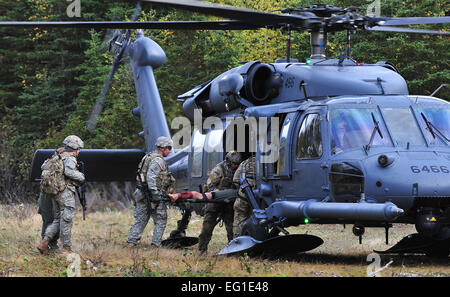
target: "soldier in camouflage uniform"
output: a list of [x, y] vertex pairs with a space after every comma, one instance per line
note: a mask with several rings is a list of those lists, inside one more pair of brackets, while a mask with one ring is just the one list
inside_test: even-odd
[[136, 203], [134, 214], [135, 221], [130, 230], [127, 242], [131, 248], [136, 245], [141, 238], [143, 232], [151, 216], [154, 222], [154, 228], [152, 240], [152, 246], [160, 247], [167, 221], [167, 209], [166, 202], [161, 201], [164, 196], [175, 183], [175, 179], [170, 172], [167, 163], [163, 158], [168, 156], [172, 148], [173, 144], [172, 140], [166, 137], [162, 136], [156, 140], [156, 151], [147, 154], [141, 161], [138, 167], [137, 184], [134, 196]]
[[[38, 214], [40, 214], [42, 218], [42, 224], [41, 239], [44, 239], [45, 235], [45, 231], [48, 226], [53, 222], [54, 218], [53, 204], [53, 200], [55, 195], [47, 194], [41, 191], [38, 200]], [[59, 248], [57, 242], [59, 238], [59, 234], [56, 234], [55, 238], [52, 239], [49, 243], [49, 249], [55, 250]], [[55, 152], [55, 154], [60, 154], [64, 152], [64, 148], [60, 146]], [[43, 171], [45, 163], [40, 167]]]
[[239, 167], [236, 171], [233, 178], [233, 182], [238, 189], [238, 196], [233, 205], [234, 213], [233, 232], [235, 237], [241, 236], [243, 227], [243, 223], [251, 216], [252, 212], [252, 207], [248, 198], [246, 194], [243, 190], [239, 188], [240, 184], [240, 179], [241, 175], [245, 174], [247, 178], [249, 185], [253, 188], [255, 185], [255, 158], [256, 157], [252, 156], [241, 163]]
[[[47, 194], [40, 192], [38, 200], [38, 214], [40, 214], [42, 218], [41, 240], [45, 238], [45, 231], [49, 225], [53, 222], [54, 218], [53, 203], [53, 195]], [[55, 250], [59, 248], [57, 242], [59, 238], [59, 233], [49, 243], [49, 249]]]
[[[206, 206], [206, 211], [201, 232], [199, 236], [199, 250], [200, 254], [205, 253], [212, 236], [213, 230], [221, 218], [225, 224], [228, 240], [230, 242], [233, 238], [233, 203], [228, 203], [224, 204], [220, 203], [208, 203]], [[219, 190], [229, 189], [234, 188], [233, 181], [233, 176], [235, 172], [242, 160], [240, 153], [231, 150], [226, 156], [225, 160], [216, 165], [211, 171], [205, 187], [205, 192]]]
[[64, 175], [66, 188], [53, 197], [54, 219], [52, 223], [45, 230], [44, 238], [39, 245], [38, 248], [42, 254], [47, 255], [49, 242], [57, 237], [57, 234], [59, 234], [65, 252], [71, 252], [71, 231], [73, 223], [73, 218], [75, 214], [75, 204], [76, 186], [79, 186], [85, 179], [84, 175], [77, 170], [77, 157], [81, 149], [85, 145], [79, 137], [74, 135], [70, 135], [63, 140], [64, 150], [61, 154], [64, 166]]

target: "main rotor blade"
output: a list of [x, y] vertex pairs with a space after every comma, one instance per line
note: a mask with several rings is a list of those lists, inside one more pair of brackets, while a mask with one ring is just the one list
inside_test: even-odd
[[255, 24], [263, 26], [291, 24], [299, 28], [306, 28], [310, 21], [316, 17], [307, 17], [298, 15], [278, 14], [270, 13], [252, 9], [235, 7], [202, 1], [188, 0], [183, 1], [177, 0], [142, 0], [142, 2], [153, 4], [166, 7], [171, 7], [189, 11], [202, 13], [242, 21], [248, 23]]
[[161, 22], [157, 21], [135, 22], [111, 21], [61, 22], [29, 22], [25, 21], [21, 22], [0, 22], [0, 27], [21, 27], [28, 28], [26, 27], [37, 28], [35, 27], [44, 28], [89, 28], [108, 29], [112, 28], [117, 29], [162, 29], [185, 30], [256, 30], [265, 26], [246, 23], [245, 22], [230, 20], [232, 21], [165, 21]]
[[384, 18], [377, 18], [377, 25], [382, 26], [386, 26], [409, 25], [431, 24], [446, 23], [450, 23], [450, 16], [445, 16], [441, 17], [406, 17]]
[[93, 109], [90, 115], [86, 124], [88, 131], [92, 132], [95, 128], [97, 123], [99, 114], [102, 112], [107, 93], [109, 89], [114, 75], [120, 64], [120, 60], [115, 57], [112, 68], [111, 68], [107, 78], [97, 99]]
[[367, 27], [364, 29], [371, 31], [375, 31], [394, 32], [411, 33], [430, 34], [449, 35], [450, 31], [439, 31], [422, 29], [406, 28], [401, 27], [381, 26], [375, 26], [373, 27]]
[[[87, 122], [87, 127], [88, 131], [93, 132], [96, 126], [98, 119], [99, 114], [102, 112], [107, 93], [110, 87], [113, 78], [116, 71], [120, 65], [121, 60], [129, 41], [130, 36], [132, 32], [127, 29], [125, 35], [126, 35], [125, 39], [122, 43], [121, 47], [115, 56], [114, 55], [113, 65], [103, 86], [100, 94], [96, 101], [95, 105], [91, 113]], [[141, 2], [142, 1], [138, 0], [131, 20], [133, 23], [136, 19], [141, 9]]]

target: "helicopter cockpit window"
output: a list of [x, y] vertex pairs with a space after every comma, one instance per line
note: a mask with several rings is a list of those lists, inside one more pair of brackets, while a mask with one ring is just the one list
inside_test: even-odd
[[388, 134], [385, 125], [382, 120], [378, 110], [375, 108], [352, 108], [348, 109], [334, 109], [330, 111], [331, 139], [331, 146], [332, 154], [337, 154], [348, 149], [358, 147], [362, 147], [369, 144], [371, 136], [375, 128], [375, 124], [373, 118], [377, 121], [383, 137], [382, 139], [378, 132], [376, 133], [370, 146], [383, 145], [392, 145], [388, 138]]
[[192, 177], [202, 177], [203, 161], [203, 148], [206, 136], [206, 135], [200, 133], [199, 129], [195, 129], [192, 138], [191, 153], [190, 172]]
[[410, 145], [425, 146], [425, 141], [414, 117], [410, 109], [411, 108], [383, 108], [382, 110], [387, 124], [390, 129], [394, 141], [396, 146], [406, 146]]
[[[424, 133], [425, 137], [430, 145], [450, 145], [444, 138], [450, 139], [450, 108], [417, 108], [419, 122], [422, 129]], [[429, 128], [425, 120], [426, 119], [430, 126]], [[444, 135], [439, 135], [442, 133]]]
[[301, 126], [298, 137], [297, 142], [297, 147], [296, 152], [297, 158], [302, 159], [311, 159], [320, 158], [322, 155], [322, 141], [320, 125], [320, 118], [319, 114], [308, 114], [304, 119]]
[[220, 162], [223, 160], [223, 147], [222, 143], [223, 135], [223, 130], [219, 129], [211, 130], [208, 134], [205, 148], [206, 154], [206, 162], [207, 174]]

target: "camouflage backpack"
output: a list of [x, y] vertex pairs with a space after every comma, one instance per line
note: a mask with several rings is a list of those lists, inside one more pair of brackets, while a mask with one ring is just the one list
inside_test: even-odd
[[52, 157], [48, 159], [43, 163], [42, 168], [40, 187], [41, 191], [46, 194], [50, 194], [54, 195], [62, 191], [66, 188], [66, 184], [64, 174], [64, 168], [63, 159], [59, 153], [55, 153]]

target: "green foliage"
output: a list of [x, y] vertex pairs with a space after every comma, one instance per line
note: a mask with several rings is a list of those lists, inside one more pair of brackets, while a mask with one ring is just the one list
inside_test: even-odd
[[[87, 148], [123, 148], [144, 147], [144, 141], [136, 135], [142, 130], [139, 119], [132, 115], [131, 110], [137, 105], [132, 73], [126, 59], [116, 73], [95, 131], [90, 134], [86, 128], [86, 122], [111, 67], [113, 55], [107, 52], [107, 42], [114, 30], [0, 28], [0, 125], [2, 165], [7, 161], [10, 171], [19, 181], [27, 178], [33, 151], [38, 148], [56, 148], [68, 134], [77, 134], [84, 140]], [[286, 32], [263, 29], [255, 31], [194, 31], [146, 30], [145, 34], [155, 40], [166, 52], [167, 62], [154, 72], [168, 122], [182, 114], [182, 105], [176, 101], [177, 96], [243, 62], [254, 60], [270, 63], [286, 55]], [[450, 78], [449, 63], [449, 39], [445, 37], [395, 33], [359, 32], [352, 36], [351, 57], [359, 62], [372, 63], [379, 61], [389, 61], [395, 64], [408, 83], [410, 93], [428, 95], [442, 83], [448, 83]], [[3, 0], [0, 4], [0, 20], [73, 20], [66, 16], [67, 2], [59, 0]], [[433, 1], [393, 0], [382, 2], [382, 14], [388, 16], [431, 16], [444, 15], [448, 8], [448, 1], [441, 0]], [[102, 0], [82, 0], [82, 20], [130, 20], [134, 10], [134, 3]], [[264, 1], [248, 0], [214, 0], [213, 2], [274, 12], [282, 8], [310, 5], [321, 1], [305, 0]], [[167, 9], [150, 10], [145, 5], [137, 20], [209, 20], [218, 18]], [[309, 33], [292, 32], [291, 57], [303, 62], [310, 54]], [[329, 34], [328, 57], [336, 57], [342, 54], [346, 45], [346, 32]], [[361, 6], [363, 14], [371, 1], [359, 0], [334, 0], [326, 3], [341, 7]], [[449, 29], [448, 25], [428, 25], [417, 28]], [[440, 90], [439, 97], [449, 100], [449, 90]]]

